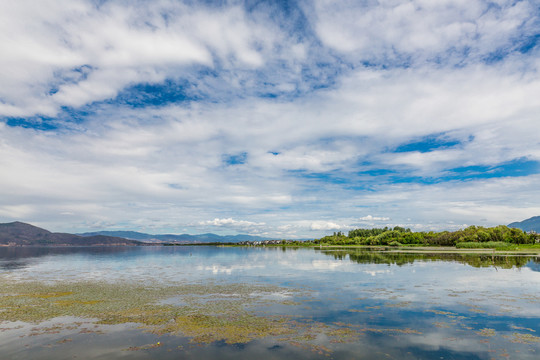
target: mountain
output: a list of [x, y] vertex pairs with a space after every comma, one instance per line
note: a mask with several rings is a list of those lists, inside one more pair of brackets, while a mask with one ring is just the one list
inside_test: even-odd
[[155, 236], [143, 233], [132, 231], [100, 231], [96, 232], [89, 232], [76, 234], [83, 237], [98, 236], [108, 236], [119, 237], [127, 239], [143, 241], [149, 241], [154, 240]]
[[520, 222], [514, 222], [508, 225], [508, 227], [514, 228], [518, 228], [524, 231], [536, 231], [534, 232], [540, 233], [540, 216], [535, 216], [528, 219], [524, 220]]
[[94, 246], [127, 246], [144, 245], [144, 243], [119, 237], [99, 235], [85, 237], [77, 235], [65, 233], [53, 233], [47, 230], [28, 224], [20, 222], [14, 222], [10, 223], [0, 223], [0, 246]]
[[161, 234], [155, 235], [131, 231], [100, 231], [96, 232], [90, 232], [79, 234], [78, 235], [86, 237], [87, 236], [96, 236], [100, 235], [107, 236], [116, 236], [128, 239], [137, 240], [146, 242], [163, 243], [171, 242], [188, 244], [191, 243], [207, 243], [220, 242], [222, 243], [229, 242], [233, 243], [245, 241], [256, 241], [271, 240], [269, 238], [247, 235], [226, 235], [222, 236], [211, 233], [200, 234], [196, 235], [184, 234], [177, 235], [173, 234]]

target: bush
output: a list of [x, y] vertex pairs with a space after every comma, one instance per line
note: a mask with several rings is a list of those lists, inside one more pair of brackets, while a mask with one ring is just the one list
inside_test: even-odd
[[456, 248], [482, 249], [506, 249], [510, 247], [512, 247], [512, 245], [504, 242], [496, 241], [489, 241], [487, 242], [460, 242], [456, 244]]

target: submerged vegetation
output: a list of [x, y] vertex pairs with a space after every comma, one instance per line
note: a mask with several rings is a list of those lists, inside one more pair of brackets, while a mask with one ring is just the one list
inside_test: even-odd
[[[126, 283], [112, 284], [101, 282], [81, 282], [48, 284], [40, 282], [16, 282], [0, 281], [0, 321], [37, 323], [57, 317], [68, 316], [89, 319], [96, 319], [99, 324], [137, 323], [154, 332], [163, 333], [181, 332], [188, 336], [214, 341], [223, 339], [238, 342], [261, 334], [253, 334], [253, 325], [270, 333], [276, 332], [274, 321], [256, 317], [248, 310], [248, 306], [276, 303], [280, 300], [272, 300], [272, 294], [284, 294], [284, 289], [273, 286], [241, 285], [192, 284], [169, 286], [160, 285], [152, 286]], [[223, 329], [217, 334], [219, 328]]]
[[[273, 338], [277, 341], [322, 354], [330, 354], [330, 349], [318, 344], [316, 340], [321, 335], [332, 343], [354, 342], [367, 332], [379, 332], [422, 334], [416, 330], [387, 328], [361, 328], [356, 325], [341, 323], [328, 324], [308, 319], [300, 319], [293, 315], [277, 315], [267, 312], [271, 306], [306, 306], [288, 299], [293, 295], [306, 297], [310, 295], [304, 291], [273, 286], [234, 284], [223, 285], [209, 284], [192, 284], [169, 286], [143, 286], [128, 283], [114, 284], [102, 282], [81, 282], [48, 284], [40, 282], [11, 282], [0, 279], [0, 324], [23, 322], [36, 325], [27, 336], [35, 336], [43, 334], [56, 334], [62, 331], [74, 331], [80, 333], [104, 334], [108, 325], [128, 324], [157, 335], [176, 335], [189, 338], [192, 344], [208, 344], [219, 342], [230, 344], [241, 344], [264, 338]], [[163, 345], [159, 342], [150, 345], [132, 346], [125, 350], [146, 350]], [[52, 319], [59, 319], [60, 323], [53, 326], [41, 325]], [[88, 330], [88, 324], [95, 327]]]
[[[92, 342], [92, 347], [110, 346], [109, 358], [129, 356], [155, 358], [203, 358], [204, 352], [226, 348], [240, 358], [252, 358], [254, 353], [263, 358], [292, 358], [303, 352], [301, 358], [342, 358], [346, 354], [356, 355], [362, 350], [376, 358], [400, 358], [404, 345], [413, 350], [428, 337], [440, 339], [440, 346], [473, 344], [475, 353], [501, 359], [508, 349], [527, 354], [539, 351], [540, 341], [537, 323], [539, 298], [534, 286], [515, 288], [489, 282], [497, 277], [490, 271], [474, 272], [487, 275], [482, 280], [496, 288], [477, 288], [473, 285], [462, 287], [463, 282], [448, 281], [432, 275], [446, 271], [428, 265], [429, 261], [461, 262], [481, 267], [509, 268], [527, 266], [536, 271], [538, 262], [531, 256], [510, 256], [499, 254], [459, 254], [428, 252], [421, 254], [369, 251], [364, 248], [328, 248], [312, 251], [293, 248], [269, 249], [268, 253], [288, 259], [300, 262], [291, 278], [283, 278], [278, 273], [273, 284], [266, 279], [254, 280], [255, 276], [279, 269], [286, 261], [272, 268], [274, 257], [260, 260], [265, 272], [250, 273], [247, 277], [214, 276], [166, 281], [161, 265], [148, 268], [144, 278], [119, 279], [109, 273], [100, 280], [76, 280], [61, 273], [53, 280], [27, 281], [15, 276], [17, 269], [0, 275], [0, 334], [5, 333], [3, 345], [18, 340], [24, 343], [23, 358], [33, 358], [24, 353], [29, 348], [36, 353], [62, 354], [76, 351]], [[174, 267], [175, 274], [193, 266], [185, 252], [176, 251], [174, 265], [185, 263], [185, 267]], [[336, 273], [335, 261], [327, 261], [321, 254], [338, 259], [345, 259], [370, 266], [346, 266]], [[411, 264], [419, 260], [426, 263], [401, 273], [397, 267], [378, 266], [374, 264]], [[527, 279], [526, 273], [509, 271], [503, 279]], [[416, 358], [434, 358], [435, 352], [419, 354]], [[161, 254], [174, 254], [170, 249], [161, 249]], [[228, 249], [234, 252], [245, 253], [244, 249]], [[146, 254], [154, 254], [154, 249], [147, 248]], [[300, 252], [310, 256], [302, 261]], [[487, 353], [497, 343], [496, 352]], [[110, 340], [117, 332], [124, 335]], [[260, 256], [261, 250], [251, 252]]]
[[[147, 339], [126, 344], [125, 351], [157, 351], [162, 347], [179, 352], [184, 351], [184, 347], [171, 345], [171, 338], [161, 335], [174, 335], [188, 338], [190, 347], [213, 344], [245, 344], [256, 340], [269, 339], [279, 348], [282, 344], [325, 357], [331, 357], [334, 352], [343, 350], [342, 344], [359, 344], [380, 337], [406, 337], [406, 341], [414, 341], [410, 337], [423, 337], [425, 329], [443, 328], [456, 334], [466, 332], [476, 337], [479, 342], [489, 344], [492, 338], [529, 347], [520, 350], [536, 351], [532, 346], [540, 342], [535, 329], [513, 325], [495, 329], [476, 323], [478, 313], [486, 314], [489, 307], [464, 303], [468, 309], [461, 313], [450, 311], [437, 301], [427, 308], [409, 301], [402, 301], [400, 296], [402, 289], [370, 288], [365, 290], [367, 296], [345, 306], [340, 310], [351, 314], [329, 322], [324, 320], [296, 315], [283, 315], [283, 311], [271, 312], [271, 307], [291, 307], [285, 313], [296, 314], [295, 307], [305, 307], [315, 299], [310, 291], [269, 285], [221, 284], [207, 284], [161, 285], [151, 286], [132, 283], [80, 282], [61, 282], [49, 284], [41, 282], [13, 282], [0, 278], [0, 331], [18, 331], [23, 328], [22, 322], [31, 324], [28, 331], [19, 337], [53, 336], [55, 346], [76, 341], [77, 334], [103, 335], [108, 333], [108, 325], [124, 325], [129, 328], [137, 328], [156, 336], [150, 344]], [[414, 328], [383, 322], [374, 325], [373, 319], [383, 314], [383, 310], [394, 314], [402, 309], [424, 319], [425, 323], [413, 321]], [[511, 305], [504, 302], [522, 300], [536, 305], [539, 300], [537, 296], [524, 294], [520, 297], [499, 296], [499, 312], [519, 309], [519, 304]], [[447, 289], [448, 296], [471, 296], [470, 292]], [[372, 262], [359, 253], [354, 257], [350, 260]], [[338, 257], [344, 255], [339, 250], [332, 254]], [[414, 256], [410, 254], [384, 254], [390, 256], [399, 255]]]
[[489, 248], [506, 250], [510, 250], [516, 245], [532, 245], [537, 244], [540, 240], [540, 235], [533, 233], [526, 233], [520, 229], [499, 225], [499, 226], [487, 228], [479, 226], [471, 226], [464, 229], [452, 232], [447, 231], [439, 232], [414, 232], [409, 229], [397, 226], [393, 228], [356, 229], [349, 231], [348, 235], [338, 232], [328, 236], [308, 242], [305, 244], [324, 245], [337, 245], [400, 246], [404, 245], [415, 246], [454, 246], [458, 248]]

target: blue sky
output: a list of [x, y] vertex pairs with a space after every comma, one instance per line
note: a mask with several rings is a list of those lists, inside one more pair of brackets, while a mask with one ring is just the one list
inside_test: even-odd
[[0, 222], [22, 220], [56, 231], [135, 230], [153, 233], [238, 233], [287, 238], [319, 237], [328, 233], [362, 227], [406, 226], [416, 230], [454, 230], [473, 224], [486, 226], [505, 224], [540, 214], [540, 2], [495, 0], [265, 1], [193, 1], [22, 0], [0, 3]]

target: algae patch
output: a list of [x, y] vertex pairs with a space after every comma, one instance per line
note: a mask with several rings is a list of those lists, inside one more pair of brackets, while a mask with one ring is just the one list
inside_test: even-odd
[[[228, 344], [245, 343], [258, 339], [271, 337], [291, 344], [296, 343], [320, 353], [315, 340], [322, 336], [334, 343], [355, 341], [364, 331], [345, 324], [329, 326], [318, 322], [295, 320], [295, 316], [272, 315], [272, 307], [290, 306], [292, 315], [296, 306], [302, 306], [299, 302], [291, 301], [290, 297], [306, 295], [302, 291], [287, 289], [275, 286], [234, 284], [191, 284], [168, 286], [163, 285], [143, 286], [132, 283], [113, 284], [102, 282], [83, 282], [46, 284], [38, 282], [10, 282], [0, 279], [0, 323], [21, 321], [38, 325], [48, 320], [65, 317], [72, 317], [90, 320], [102, 329], [101, 325], [135, 324], [145, 331], [160, 335], [168, 334], [189, 337], [192, 343], [205, 344], [221, 341]], [[68, 328], [41, 329], [35, 328], [31, 335], [57, 332]], [[285, 293], [291, 295], [286, 297], [274, 295]], [[255, 309], [267, 309], [264, 313]], [[135, 347], [130, 350], [142, 348]]]
[[[0, 286], [0, 321], [36, 323], [59, 317], [68, 316], [93, 319], [99, 324], [111, 324], [136, 323], [145, 329], [157, 333], [176, 333], [191, 337], [197, 342], [210, 342], [223, 340], [229, 343], [246, 342], [256, 338], [291, 333], [292, 331], [285, 318], [257, 316], [248, 310], [251, 305], [263, 305], [280, 304], [279, 300], [272, 300], [269, 295], [283, 290], [274, 286], [244, 285], [208, 285], [192, 284], [173, 286], [142, 286], [134, 284], [115, 284], [88, 282], [83, 283], [49, 284], [34, 282], [11, 283], [3, 281]], [[165, 300], [175, 297], [182, 300], [168, 304]]]

